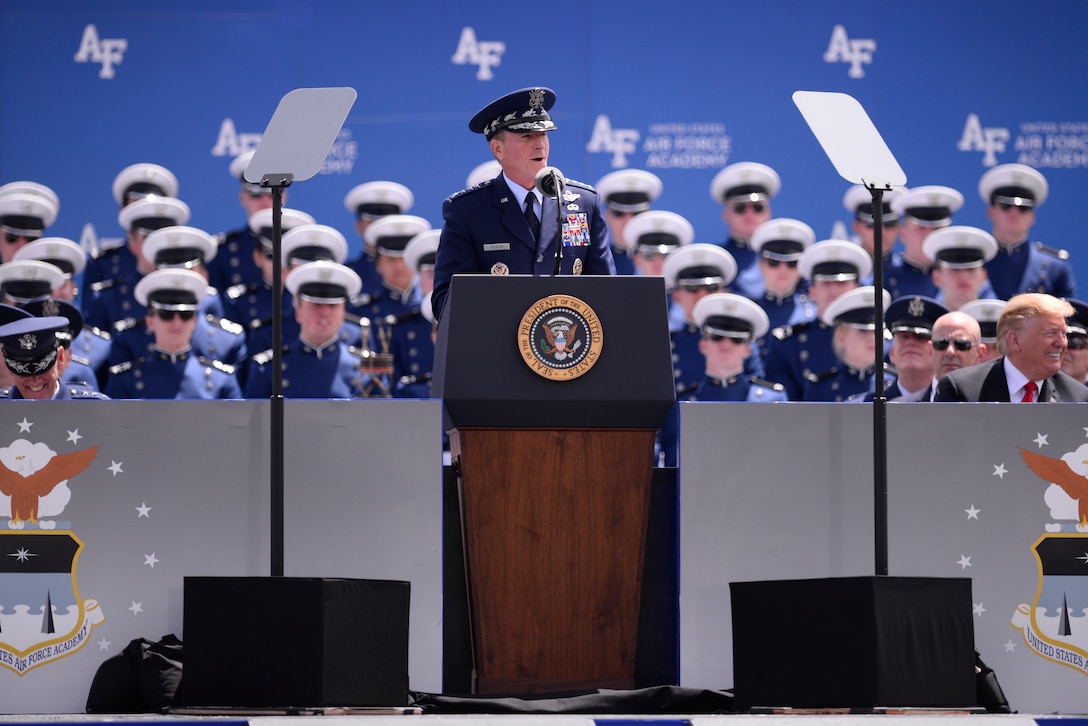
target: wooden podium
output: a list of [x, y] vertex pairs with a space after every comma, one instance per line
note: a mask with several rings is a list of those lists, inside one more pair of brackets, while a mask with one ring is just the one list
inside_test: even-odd
[[455, 275], [437, 339], [434, 385], [444, 404], [445, 422], [459, 481], [472, 630], [475, 692], [483, 694], [530, 694], [633, 687], [639, 600], [655, 434], [675, 401], [663, 277], [555, 277]]

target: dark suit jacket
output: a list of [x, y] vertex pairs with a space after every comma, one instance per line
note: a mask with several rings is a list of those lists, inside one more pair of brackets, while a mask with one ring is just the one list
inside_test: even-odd
[[[957, 370], [941, 378], [938, 384], [935, 401], [996, 402], [1009, 402], [1008, 385], [1004, 370], [1004, 356], [989, 362]], [[1088, 402], [1088, 386], [1060, 371], [1044, 381], [1038, 402]]]
[[[447, 198], [443, 204], [444, 223], [436, 256], [432, 309], [436, 317], [440, 316], [452, 276], [459, 273], [552, 275], [557, 241], [559, 234], [556, 199], [545, 197], [541, 217], [541, 245], [534, 240], [524, 215], [504, 176], [500, 176]], [[611, 275], [616, 271], [610, 248], [610, 237], [600, 197], [591, 186], [568, 178], [561, 201], [567, 243], [563, 248], [560, 275], [580, 274]]]

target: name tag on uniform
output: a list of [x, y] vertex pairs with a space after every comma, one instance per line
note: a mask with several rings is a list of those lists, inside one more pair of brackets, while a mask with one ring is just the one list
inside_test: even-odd
[[504, 251], [510, 249], [510, 243], [492, 243], [490, 244], [484, 244], [482, 249], [486, 252], [497, 251]]

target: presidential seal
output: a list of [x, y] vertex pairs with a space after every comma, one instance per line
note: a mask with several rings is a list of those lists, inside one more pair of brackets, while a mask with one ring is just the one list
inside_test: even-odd
[[540, 299], [526, 311], [519, 325], [518, 342], [523, 359], [532, 370], [542, 377], [558, 380], [567, 380], [580, 377], [595, 365], [602, 349], [603, 335], [600, 321], [596, 313], [581, 299], [564, 295], [557, 295]]

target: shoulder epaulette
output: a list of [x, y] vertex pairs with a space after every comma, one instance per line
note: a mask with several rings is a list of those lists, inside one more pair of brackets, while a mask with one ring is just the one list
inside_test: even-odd
[[473, 192], [490, 187], [494, 181], [494, 178], [483, 181], [471, 187], [461, 190], [449, 196], [449, 200], [452, 200]]
[[109, 332], [102, 330], [95, 326], [88, 326], [83, 329], [93, 336], [96, 336], [105, 340], [110, 340], [111, 336]]
[[836, 366], [825, 371], [818, 373], [809, 372], [805, 374], [806, 379], [811, 383], [816, 384], [821, 382], [836, 375], [839, 371], [838, 367]]
[[90, 365], [90, 361], [87, 357], [79, 356], [74, 354], [71, 356], [71, 360], [82, 365]]
[[1040, 242], [1035, 242], [1036, 249], [1040, 251], [1056, 257], [1064, 261], [1068, 260], [1070, 256], [1068, 251], [1063, 249], [1055, 248], [1047, 246]]
[[770, 333], [778, 340], [784, 340], [794, 335], [807, 329], [811, 325], [811, 321], [807, 321], [791, 325], [785, 325], [774, 328]]
[[111, 288], [121, 281], [117, 279], [105, 279], [103, 280], [97, 281], [91, 284], [91, 291], [98, 292]]
[[564, 181], [565, 185], [570, 186], [574, 186], [579, 187], [592, 192], [597, 193], [593, 186], [585, 182], [569, 178], [565, 178]]
[[236, 322], [210, 314], [206, 316], [209, 323], [216, 326], [229, 333], [236, 335], [240, 335], [244, 334], [244, 327]]
[[422, 382], [430, 382], [432, 379], [432, 373], [424, 373], [426, 374], [419, 375], [409, 374], [401, 377], [398, 382], [400, 385], [404, 386]]
[[676, 397], [679, 398], [683, 396], [687, 395], [695, 391], [698, 387], [698, 383], [691, 383], [678, 387], [676, 391]]
[[112, 375], [118, 375], [129, 370], [139, 363], [142, 363], [144, 359], [142, 357], [141, 359], [128, 361], [114, 365], [109, 368], [109, 373]]
[[757, 385], [778, 392], [785, 392], [785, 387], [783, 384], [770, 381], [753, 375], [749, 380], [752, 385]]
[[368, 305], [373, 300], [374, 296], [368, 293], [360, 293], [351, 297], [349, 303], [354, 306], [359, 306]]
[[[251, 359], [259, 365], [266, 365], [272, 361], [273, 357], [273, 349], [271, 348], [251, 356]], [[289, 346], [284, 345], [284, 352], [288, 351]]]
[[249, 292], [254, 288], [257, 283], [241, 283], [228, 287], [225, 292], [226, 296], [232, 300], [236, 300]]
[[228, 374], [234, 374], [235, 370], [234, 366], [225, 363], [221, 361], [206, 358], [203, 356], [198, 356], [198, 361], [205, 366], [214, 368]]
[[133, 317], [129, 317], [114, 322], [113, 325], [115, 331], [119, 333], [134, 328], [139, 320]]
[[251, 320], [248, 327], [252, 330], [255, 330], [271, 324], [272, 320], [271, 316], [264, 318]]
[[219, 292], [215, 286], [209, 284], [207, 287], [207, 294], [213, 296], [218, 296]]

